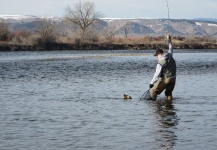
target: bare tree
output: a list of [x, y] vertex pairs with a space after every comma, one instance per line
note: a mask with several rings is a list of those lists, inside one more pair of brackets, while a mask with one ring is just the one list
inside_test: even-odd
[[79, 28], [81, 32], [81, 36], [83, 43], [85, 40], [85, 35], [88, 27], [90, 26], [98, 20], [103, 15], [99, 12], [96, 12], [95, 10], [95, 6], [93, 2], [83, 2], [82, 4], [81, 0], [79, 3], [75, 4], [73, 9], [68, 6], [66, 9], [66, 14], [65, 16], [66, 20], [74, 25], [77, 25]]
[[57, 31], [58, 31], [56, 26], [56, 22], [51, 19], [47, 18], [38, 18], [36, 22], [36, 28], [35, 32], [39, 35], [40, 39], [39, 38], [39, 43], [45, 45], [45, 46], [49, 46], [52, 43], [56, 42], [56, 39], [58, 35]]
[[124, 28], [123, 31], [126, 39], [127, 38], [128, 38], [129, 31], [131, 27], [131, 24], [129, 23], [127, 23]]
[[5, 20], [1, 19], [0, 20], [0, 41], [6, 41], [9, 37], [9, 26], [7, 22]]
[[107, 26], [104, 30], [106, 39], [109, 40], [110, 40], [114, 39], [115, 35], [115, 26], [114, 25], [111, 25]]

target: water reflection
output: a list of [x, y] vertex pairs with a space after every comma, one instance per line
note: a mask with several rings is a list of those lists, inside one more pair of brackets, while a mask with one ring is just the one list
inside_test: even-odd
[[177, 137], [175, 133], [175, 130], [179, 120], [177, 114], [176, 116], [176, 111], [173, 101], [163, 100], [160, 100], [156, 101], [149, 101], [151, 106], [152, 106], [154, 114], [155, 117], [157, 122], [156, 124], [156, 128], [155, 135], [156, 135], [155, 139], [156, 139], [155, 143], [157, 147], [161, 147], [163, 149], [173, 149], [176, 143]]
[[153, 104], [155, 111], [156, 114], [157, 112], [158, 120], [161, 124], [163, 126], [167, 128], [170, 127], [178, 125], [178, 118], [176, 114], [176, 111], [174, 106], [173, 101], [163, 100], [157, 100], [159, 101], [154, 101]]

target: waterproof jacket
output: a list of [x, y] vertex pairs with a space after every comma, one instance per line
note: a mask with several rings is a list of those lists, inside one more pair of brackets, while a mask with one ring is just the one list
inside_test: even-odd
[[158, 60], [158, 64], [157, 64], [155, 73], [150, 83], [150, 84], [154, 84], [156, 82], [161, 78], [175, 78], [176, 76], [176, 63], [173, 57], [173, 46], [171, 40], [168, 40], [169, 48], [168, 53], [166, 53]]

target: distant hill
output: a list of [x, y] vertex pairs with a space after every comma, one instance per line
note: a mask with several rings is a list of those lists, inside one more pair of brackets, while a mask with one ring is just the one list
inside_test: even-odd
[[209, 22], [217, 22], [217, 18], [196, 18], [192, 20], [197, 20]]
[[[103, 30], [109, 27], [110, 26], [114, 30], [115, 36], [124, 36], [124, 33], [127, 29], [128, 35], [129, 36], [136, 36], [140, 37], [145, 36], [155, 36], [164, 35], [168, 32], [173, 35], [178, 36], [190, 36], [194, 35], [201, 36], [210, 36], [217, 37], [217, 19], [203, 18], [198, 18], [190, 20], [188, 19], [169, 19], [171, 20], [163, 19], [151, 19], [135, 18], [131, 19], [115, 18], [102, 18], [100, 23], [96, 27], [100, 28], [97, 30]], [[7, 15], [0, 15], [0, 19], [4, 19], [8, 21], [10, 25], [10, 29], [12, 30], [25, 29], [30, 30], [34, 30], [35, 28], [35, 20], [40, 17], [32, 16], [25, 16], [13, 15], [15, 16]], [[63, 18], [55, 18], [51, 17], [49, 18], [55, 20], [60, 23], [63, 22]]]
[[[169, 32], [170, 34], [178, 36], [194, 35], [201, 36], [212, 36], [217, 37], [217, 22], [204, 21], [200, 20], [196, 20], [178, 19], [173, 19], [169, 20], [165, 19], [104, 19], [103, 21], [107, 22], [107, 26], [112, 25], [115, 27], [116, 33], [119, 33], [119, 35], [122, 33], [124, 28], [129, 28], [129, 35], [136, 36], [146, 36], [144, 35], [155, 36], [164, 35]], [[129, 23], [130, 25], [131, 23], [130, 28], [129, 27]]]

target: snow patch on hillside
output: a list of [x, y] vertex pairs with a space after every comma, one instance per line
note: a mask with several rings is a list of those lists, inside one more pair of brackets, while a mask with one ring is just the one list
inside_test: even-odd
[[198, 22], [195, 22], [197, 26], [201, 26], [202, 24]]
[[212, 26], [217, 27], [217, 24], [208, 24], [208, 26]]
[[30, 19], [30, 20], [38, 18], [46, 18], [56, 20], [61, 19], [59, 18], [58, 18], [50, 16], [41, 16], [27, 15], [0, 15], [0, 19], [11, 20], [19, 20], [17, 21], [22, 20], [26, 20]]
[[0, 18], [5, 19], [11, 19], [18, 20], [25, 19], [36, 18], [36, 16], [28, 15], [0, 15]]

